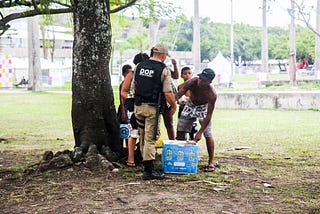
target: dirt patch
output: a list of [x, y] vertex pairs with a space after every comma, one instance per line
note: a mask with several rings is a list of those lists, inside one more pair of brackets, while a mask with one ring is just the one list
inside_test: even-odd
[[[226, 154], [222, 157], [217, 159], [221, 166], [212, 173], [205, 173], [202, 169], [206, 163], [205, 159], [200, 160], [198, 173], [194, 175], [185, 175], [167, 174], [164, 181], [142, 181], [142, 165], [134, 168], [121, 167], [117, 173], [93, 172], [80, 165], [62, 169], [43, 172], [34, 172], [30, 174], [23, 173], [23, 168], [12, 167], [31, 159], [39, 160], [40, 156], [36, 155], [32, 158], [27, 154], [23, 155], [11, 152], [1, 152], [0, 163], [1, 167], [0, 174], [0, 213], [183, 213], [320, 213], [320, 206], [319, 197], [320, 193], [319, 172], [319, 159], [318, 164], [308, 169], [301, 162], [291, 163], [284, 161], [274, 167], [274, 163], [260, 159], [253, 159], [244, 155], [234, 155]], [[289, 172], [294, 171], [299, 172], [300, 167], [305, 169], [303, 173], [295, 173], [295, 177], [290, 176]]]

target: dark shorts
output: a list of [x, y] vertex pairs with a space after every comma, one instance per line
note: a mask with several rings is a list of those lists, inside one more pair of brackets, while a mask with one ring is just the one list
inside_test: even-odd
[[133, 129], [138, 129], [138, 125], [136, 119], [135, 114], [133, 113], [130, 118], [130, 124], [132, 128]]
[[[200, 124], [202, 125], [207, 113], [207, 104], [198, 106], [194, 105], [191, 101], [188, 101], [183, 109], [180, 116], [178, 120], [177, 131], [184, 132], [188, 132], [190, 133], [192, 129], [193, 123], [198, 119]], [[205, 130], [203, 134], [204, 134], [205, 137], [213, 137], [212, 130], [212, 126], [211, 119]]]

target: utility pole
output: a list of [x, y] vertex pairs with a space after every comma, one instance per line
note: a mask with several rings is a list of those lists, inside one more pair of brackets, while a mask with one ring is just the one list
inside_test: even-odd
[[193, 47], [192, 49], [193, 53], [194, 71], [195, 74], [200, 73], [201, 67], [201, 59], [200, 54], [201, 56], [200, 47], [200, 30], [199, 11], [199, 4], [198, 0], [194, 0], [194, 11], [193, 30]]
[[[230, 82], [233, 81], [234, 73], [234, 65], [233, 67], [234, 61], [234, 28], [233, 11], [233, 2], [234, 1], [230, 0], [231, 4], [231, 15], [230, 32], [230, 57], [231, 69], [230, 78]], [[240, 61], [239, 64], [240, 66]]]
[[268, 68], [268, 44], [267, 19], [267, 0], [263, 0], [262, 11], [262, 32], [261, 49], [261, 59], [262, 63], [261, 72], [268, 73], [269, 69]]
[[290, 34], [289, 38], [290, 44], [289, 63], [290, 71], [290, 83], [291, 87], [296, 87], [297, 83], [296, 78], [296, 56], [295, 37], [295, 9], [294, 0], [291, 0], [291, 13]]

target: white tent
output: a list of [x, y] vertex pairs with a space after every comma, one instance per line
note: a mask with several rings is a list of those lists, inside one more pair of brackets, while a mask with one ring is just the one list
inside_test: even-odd
[[219, 52], [213, 60], [207, 64], [207, 66], [215, 71], [217, 80], [219, 84], [222, 83], [228, 83], [230, 82], [231, 70], [231, 66], [230, 61], [225, 58], [220, 51]]
[[[62, 86], [67, 82], [71, 82], [72, 74], [72, 66], [69, 62], [64, 65], [60, 65], [52, 62], [43, 58], [40, 59], [42, 74], [42, 83], [49, 86]], [[13, 57], [12, 60], [12, 64], [14, 79], [13, 81], [18, 83], [23, 78], [28, 79], [28, 67], [29, 67], [27, 58], [17, 58]]]

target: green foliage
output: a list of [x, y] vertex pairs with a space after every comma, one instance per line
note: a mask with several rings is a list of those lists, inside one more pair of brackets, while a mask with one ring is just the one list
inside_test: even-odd
[[[144, 27], [139, 28], [136, 34], [121, 42], [121, 44], [116, 43], [115, 41], [122, 38], [126, 29], [136, 27], [137, 22], [124, 17], [124, 15], [120, 14], [118, 23], [113, 17], [113, 43], [114, 49], [123, 50], [132, 48], [141, 50], [145, 50], [149, 45], [147, 42], [147, 24], [162, 19], [168, 20], [168, 25], [161, 32], [161, 41], [172, 45], [171, 49], [179, 51], [191, 51], [193, 39], [193, 19], [187, 20], [181, 8], [169, 1], [149, 0], [139, 0], [133, 5], [121, 11], [132, 13], [132, 18], [138, 17], [143, 21]], [[226, 56], [230, 56], [230, 24], [213, 23], [209, 18], [203, 18], [200, 20], [201, 44], [201, 60], [210, 60], [220, 51]], [[261, 27], [254, 27], [237, 22], [234, 26], [234, 58], [240, 56], [245, 60], [249, 60], [260, 59], [261, 49]], [[268, 27], [269, 59], [284, 59], [288, 58], [289, 48], [289, 30], [277, 27]], [[297, 25], [296, 32], [296, 54], [298, 60], [307, 57], [311, 63], [314, 61], [314, 45], [315, 35], [307, 28]], [[32, 6], [31, 2], [27, 1], [3, 1], [0, 5], [0, 7], [12, 7], [18, 5]], [[128, 0], [113, 0], [109, 2], [111, 9], [126, 5]], [[41, 9], [47, 11], [50, 7], [51, 0], [40, 0], [37, 5]], [[42, 24], [46, 25], [50, 23], [51, 15], [42, 19]], [[9, 26], [4, 23], [0, 26], [0, 30], [6, 30]], [[65, 4], [71, 4], [68, 0]]]
[[[192, 41], [192, 27], [191, 25], [191, 29], [188, 27], [182, 25], [186, 23], [185, 20], [186, 16], [179, 16], [174, 20], [169, 20], [165, 28], [165, 34], [161, 34], [160, 41], [161, 41], [169, 46], [171, 50], [176, 50], [178, 49], [176, 45], [179, 38], [179, 40], [182, 39], [187, 40], [191, 39]], [[188, 41], [185, 41], [188, 50], [185, 51], [191, 51], [188, 46]], [[183, 36], [180, 36], [180, 34], [183, 34]], [[188, 30], [189, 28], [189, 32]]]
[[[212, 60], [220, 50], [224, 56], [230, 56], [230, 24], [214, 23], [208, 18], [202, 18], [200, 21], [201, 60]], [[234, 28], [234, 56], [236, 60], [240, 55], [244, 61], [261, 59], [261, 41], [262, 33], [260, 27], [255, 27], [244, 24], [235, 23]], [[180, 23], [173, 21], [168, 24], [165, 29], [167, 36], [163, 36], [169, 41], [176, 41], [175, 44], [174, 49], [178, 51], [191, 51], [193, 39], [193, 23], [192, 18], [188, 20], [184, 20]], [[268, 39], [269, 59], [287, 59], [289, 52], [289, 31], [290, 30], [278, 27], [268, 27]], [[302, 59], [306, 57], [312, 62], [314, 59], [314, 47], [315, 35], [307, 28], [297, 26], [296, 37], [296, 45], [297, 59]], [[178, 39], [174, 39], [176, 34], [178, 30]]]
[[296, 31], [296, 42], [297, 56], [297, 60], [302, 60], [305, 58], [310, 59], [314, 59], [315, 53], [315, 34], [312, 33], [308, 28], [304, 28], [300, 26], [297, 26]]
[[170, 19], [175, 19], [175, 17], [179, 17], [181, 14], [181, 8], [178, 7], [173, 3], [169, 1], [149, 0], [140, 0], [130, 9], [136, 9], [137, 11], [138, 16], [145, 22], [154, 22], [160, 20], [161, 18]]
[[268, 28], [268, 38], [269, 58], [274, 59], [282, 59], [287, 58], [289, 51], [289, 34], [288, 30], [283, 29], [279, 27]]
[[[156, 22], [160, 20], [160, 18], [173, 20], [178, 23], [185, 19], [185, 16], [181, 14], [181, 9], [173, 5], [173, 3], [154, 0], [143, 0], [138, 2], [132, 7], [128, 8], [125, 12], [131, 11], [133, 16], [129, 18], [129, 17], [123, 13], [118, 13], [111, 17], [112, 22], [113, 38], [113, 46], [115, 50], [123, 51], [127, 49], [136, 49], [140, 51], [143, 51], [150, 48], [147, 25], [148, 26], [150, 22]], [[166, 38], [161, 38], [161, 41], [169, 44], [173, 44], [170, 37], [168, 41]], [[120, 5], [121, 1], [115, 1]], [[138, 19], [134, 18], [138, 14]], [[130, 31], [130, 34], [126, 35], [129, 31]]]
[[125, 16], [119, 15], [113, 15], [112, 13], [111, 17], [112, 27], [112, 33], [113, 37], [112, 41], [112, 45], [115, 50], [118, 50], [122, 52], [130, 47], [130, 45], [126, 40], [119, 42], [120, 40], [128, 30], [129, 27], [133, 25], [133, 21], [129, 19]]
[[216, 23], [211, 22], [209, 18], [204, 18], [206, 19], [201, 19], [201, 26], [202, 28], [200, 29], [201, 35], [201, 56], [202, 60], [206, 59], [208, 60], [212, 60], [217, 54], [220, 50], [226, 57], [230, 55], [229, 47], [230, 37], [229, 38], [230, 32], [230, 28], [224, 24]]
[[52, 2], [51, 0], [39, 0], [39, 8], [46, 10], [49, 10], [49, 7]]
[[241, 56], [243, 60], [247, 61], [250, 60], [258, 59], [260, 58], [261, 50], [261, 29], [259, 28], [250, 26], [246, 24], [235, 24], [234, 27], [234, 55], [236, 59], [239, 56]]
[[118, 6], [123, 4], [124, 3], [126, 2], [122, 0], [110, 0], [110, 6], [111, 8], [115, 7], [119, 7]]
[[182, 19], [179, 19], [179, 23], [175, 20], [170, 20], [165, 28], [166, 34], [162, 34], [161, 39], [162, 41], [166, 41], [167, 43], [172, 44], [172, 50], [187, 51], [191, 51], [192, 49], [192, 45], [191, 47], [193, 36], [193, 25], [191, 21]]

